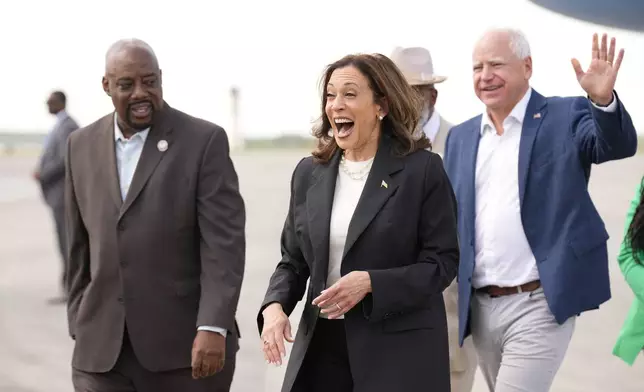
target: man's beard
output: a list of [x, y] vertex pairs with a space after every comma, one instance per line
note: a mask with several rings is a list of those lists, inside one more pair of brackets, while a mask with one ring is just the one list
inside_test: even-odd
[[126, 117], [126, 121], [128, 126], [132, 129], [136, 130], [137, 131], [141, 131], [146, 129], [152, 126], [156, 112], [152, 107], [151, 120], [146, 123], [137, 123], [135, 122], [130, 110], [128, 110]]
[[142, 124], [144, 123], [135, 123], [129, 118], [128, 117], [127, 123], [128, 127], [134, 130], [138, 131], [142, 131], [152, 126], [152, 121]]
[[421, 114], [420, 122], [421, 126], [427, 123], [431, 117], [433, 113], [433, 108], [431, 108], [427, 105], [425, 105]]

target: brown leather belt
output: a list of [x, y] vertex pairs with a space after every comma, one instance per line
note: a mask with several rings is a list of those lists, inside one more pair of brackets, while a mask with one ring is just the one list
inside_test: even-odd
[[536, 280], [519, 286], [510, 287], [488, 286], [483, 287], [476, 290], [476, 292], [486, 293], [491, 297], [495, 297], [511, 295], [520, 293], [525, 292], [531, 292], [536, 290], [541, 287], [540, 280]]

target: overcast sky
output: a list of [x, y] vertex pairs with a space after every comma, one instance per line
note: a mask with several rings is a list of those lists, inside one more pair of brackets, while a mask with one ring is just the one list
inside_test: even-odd
[[570, 57], [578, 57], [585, 68], [589, 63], [592, 33], [605, 31], [618, 37], [618, 46], [627, 50], [616, 88], [639, 128], [644, 130], [644, 36], [600, 27], [559, 16], [523, 0], [376, 1], [362, 0], [288, 0], [258, 1], [240, 0], [225, 2], [187, 0], [167, 2], [149, 0], [96, 2], [73, 0], [45, 1], [21, 0], [2, 7], [3, 21], [0, 25], [1, 61], [0, 130], [47, 131], [54, 122], [46, 110], [45, 101], [51, 89], [63, 89], [68, 95], [69, 111], [84, 126], [112, 110], [111, 102], [101, 89], [100, 81], [104, 70], [104, 53], [112, 42], [121, 38], [136, 37], [147, 41], [155, 49], [164, 73], [164, 96], [171, 106], [230, 128], [231, 121], [228, 93], [231, 84], [241, 87], [242, 132], [248, 136], [270, 136], [283, 132], [307, 134], [310, 130], [310, 121], [319, 115], [318, 81], [325, 65], [350, 52], [380, 52], [388, 55], [395, 46], [425, 46], [431, 50], [437, 73], [448, 76], [447, 81], [439, 85], [438, 110], [451, 122], [459, 122], [481, 112], [481, 105], [474, 95], [471, 84], [471, 52], [473, 43], [483, 30], [494, 25], [520, 27], [531, 42], [534, 65], [532, 86], [545, 95], [582, 95], [570, 63]]

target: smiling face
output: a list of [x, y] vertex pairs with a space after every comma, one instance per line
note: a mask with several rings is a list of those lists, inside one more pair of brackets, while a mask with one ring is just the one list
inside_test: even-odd
[[121, 131], [137, 131], [145, 129], [152, 125], [154, 113], [162, 108], [163, 104], [161, 81], [161, 73], [155, 57], [143, 48], [131, 47], [122, 50], [111, 57], [107, 66], [107, 73], [103, 80], [103, 87], [105, 91], [111, 98], [118, 116], [119, 125], [128, 128]]
[[380, 132], [380, 115], [384, 115], [381, 106], [374, 101], [374, 93], [367, 78], [354, 66], [348, 66], [334, 70], [326, 87], [326, 98], [325, 113], [331, 125], [336, 144], [348, 153], [371, 150], [375, 153], [377, 149]]
[[505, 111], [509, 113], [527, 91], [532, 71], [532, 63], [530, 55], [524, 59], [520, 58], [512, 51], [510, 35], [504, 32], [491, 32], [482, 37], [475, 47], [473, 54], [473, 82], [476, 95], [486, 106], [490, 111]]

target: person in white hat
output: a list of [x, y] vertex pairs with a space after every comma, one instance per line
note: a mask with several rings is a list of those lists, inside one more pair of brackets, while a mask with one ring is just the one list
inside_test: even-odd
[[[392, 53], [391, 58], [401, 71], [410, 85], [414, 86], [423, 96], [425, 105], [419, 126], [419, 132], [424, 132], [432, 143], [432, 151], [443, 155], [446, 137], [452, 125], [443, 119], [435, 109], [438, 92], [434, 86], [444, 81], [448, 78], [434, 74], [433, 63], [429, 50], [421, 47], [397, 47]], [[458, 334], [458, 289], [456, 279], [444, 292], [444, 298], [447, 316], [449, 339], [451, 392], [470, 392], [473, 386], [477, 365], [476, 353], [471, 338], [464, 341], [463, 347], [459, 347]]]
[[423, 96], [425, 105], [419, 125], [419, 130], [425, 133], [432, 143], [432, 151], [438, 153], [442, 156], [447, 135], [452, 124], [445, 120], [440, 115], [435, 109], [438, 93], [435, 85], [446, 80], [446, 76], [434, 75], [433, 64], [430, 52], [426, 49], [421, 47], [396, 47], [393, 52], [391, 58], [401, 71], [409, 83]]

